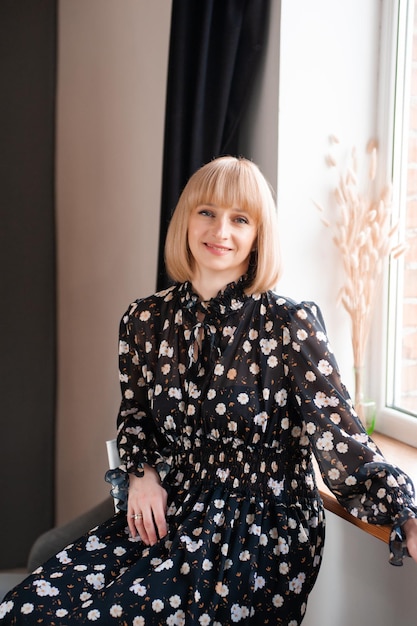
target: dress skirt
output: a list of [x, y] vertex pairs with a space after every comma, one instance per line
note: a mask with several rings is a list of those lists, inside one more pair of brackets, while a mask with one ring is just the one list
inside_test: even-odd
[[[306, 608], [307, 598], [318, 574], [324, 542], [324, 512], [318, 491], [314, 489], [303, 499], [291, 499], [285, 489], [285, 479], [280, 481], [263, 474], [256, 483], [251, 484], [245, 470], [248, 463], [217, 465], [214, 454], [207, 454], [213, 465], [195, 462], [190, 469], [176, 472], [174, 480], [165, 485], [169, 494], [168, 519], [169, 534], [152, 547], [145, 546], [140, 539], [130, 538], [125, 512], [120, 512], [53, 557], [7, 596], [0, 606], [0, 624], [65, 626], [94, 623], [130, 626], [219, 626], [263, 624], [293, 626], [301, 624]], [[236, 467], [242, 474], [236, 475]]]

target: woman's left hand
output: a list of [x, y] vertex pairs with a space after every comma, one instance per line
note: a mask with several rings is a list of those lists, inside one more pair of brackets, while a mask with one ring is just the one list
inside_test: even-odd
[[403, 524], [403, 528], [405, 532], [406, 538], [406, 543], [407, 549], [411, 557], [417, 562], [417, 518], [410, 518]]

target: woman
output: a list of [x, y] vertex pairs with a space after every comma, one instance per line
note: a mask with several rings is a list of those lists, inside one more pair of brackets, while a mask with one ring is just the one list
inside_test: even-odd
[[118, 420], [118, 443], [122, 466], [106, 475], [126, 509], [50, 560], [5, 599], [0, 609], [4, 624], [65, 624], [97, 622], [107, 624], [225, 626], [236, 623], [296, 626], [302, 623], [308, 597], [319, 570], [324, 542], [324, 514], [311, 463], [312, 451], [317, 457], [324, 479], [343, 506], [356, 516], [371, 523], [393, 523], [397, 539], [405, 532], [409, 553], [417, 561], [417, 510], [412, 483], [399, 469], [387, 463], [362, 428], [340, 378], [318, 307], [313, 303], [298, 304], [271, 291], [280, 276], [275, 203], [269, 187], [256, 165], [244, 159], [221, 157], [204, 166], [191, 177], [180, 198], [167, 233], [166, 264], [175, 286], [132, 304], [122, 319], [120, 330], [120, 373], [122, 399]]

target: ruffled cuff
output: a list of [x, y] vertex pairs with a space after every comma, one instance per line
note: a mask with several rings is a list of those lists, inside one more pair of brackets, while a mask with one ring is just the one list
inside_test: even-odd
[[[117, 502], [117, 509], [127, 511], [127, 506], [129, 486], [129, 472], [140, 478], [144, 476], [144, 463], [138, 463], [127, 472], [123, 464], [116, 468], [108, 470], [105, 474], [105, 481], [112, 485], [110, 494]], [[162, 484], [173, 467], [173, 457], [171, 453], [169, 456], [162, 455], [158, 455], [153, 466], [157, 472]]]
[[110, 495], [116, 500], [117, 508], [123, 511], [127, 511], [127, 506], [129, 483], [128, 474], [120, 468], [117, 468], [108, 470], [105, 474], [105, 481], [111, 484]]
[[389, 545], [390, 553], [389, 562], [395, 566], [402, 566], [404, 557], [410, 556], [406, 546], [406, 540], [403, 525], [408, 519], [417, 517], [412, 509], [408, 508], [404, 508], [397, 516], [393, 525], [390, 535]]

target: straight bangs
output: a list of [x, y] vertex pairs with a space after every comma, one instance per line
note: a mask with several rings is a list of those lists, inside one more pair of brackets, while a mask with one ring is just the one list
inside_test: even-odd
[[256, 165], [244, 159], [237, 159], [233, 157], [222, 157], [209, 163], [198, 171], [189, 181], [190, 187], [187, 202], [190, 211], [197, 206], [211, 204], [227, 208], [238, 208], [247, 213], [258, 225], [261, 221], [263, 212], [262, 208], [264, 203], [263, 191], [260, 187], [259, 182], [263, 182], [260, 172], [258, 178]]

